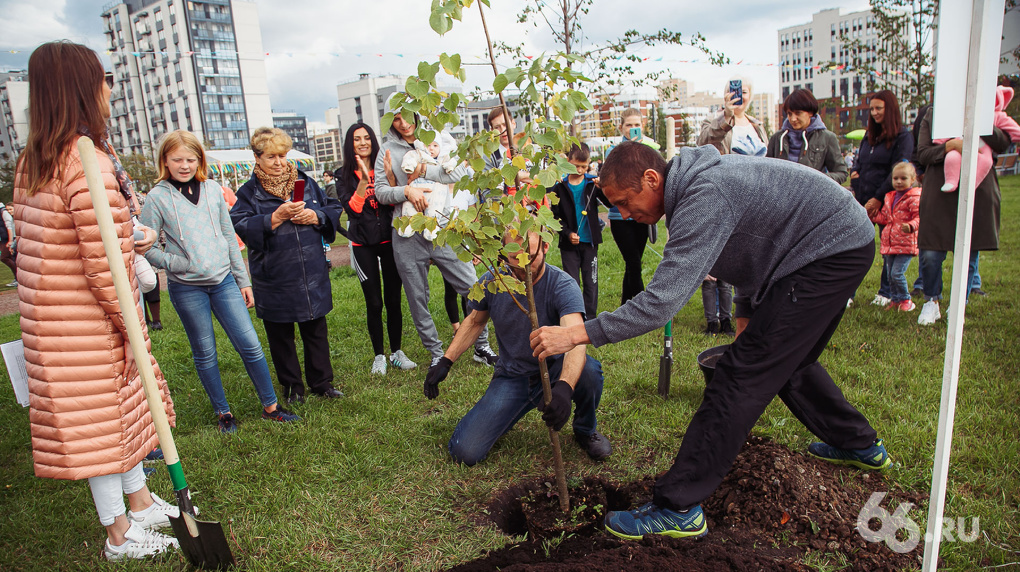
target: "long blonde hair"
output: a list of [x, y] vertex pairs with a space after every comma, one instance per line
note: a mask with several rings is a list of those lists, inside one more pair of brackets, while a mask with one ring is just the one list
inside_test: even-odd
[[164, 136], [161, 141], [157, 152], [159, 173], [158, 181], [169, 180], [171, 176], [166, 159], [169, 154], [182, 147], [196, 155], [200, 161], [194, 177], [199, 182], [206, 181], [208, 168], [206, 155], [201, 142], [193, 133], [185, 130], [176, 130]]
[[105, 73], [96, 53], [82, 45], [63, 40], [40, 45], [31, 55], [28, 63], [29, 91], [29, 131], [26, 146], [18, 160], [18, 170], [23, 178], [22, 183], [30, 197], [54, 179], [63, 177], [63, 159], [84, 129], [98, 148], [105, 148], [106, 120], [103, 109], [102, 95]]

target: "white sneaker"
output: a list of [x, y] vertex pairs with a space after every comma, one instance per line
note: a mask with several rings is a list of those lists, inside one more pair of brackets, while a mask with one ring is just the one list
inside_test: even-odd
[[387, 360], [386, 355], [380, 354], [375, 356], [371, 370], [371, 374], [385, 375], [387, 371]]
[[475, 347], [473, 355], [473, 361], [492, 367], [498, 362], [498, 355], [493, 352], [490, 346], [487, 344], [479, 348]]
[[404, 370], [408, 370], [416, 368], [417, 364], [409, 359], [402, 350], [398, 350], [391, 354], [389, 359], [394, 366]]
[[923, 305], [918, 318], [918, 325], [932, 325], [941, 318], [941, 313], [937, 300], [929, 300]]
[[870, 304], [882, 307], [888, 306], [891, 302], [891, 299], [881, 295], [877, 293], [875, 297]]
[[150, 493], [154, 503], [144, 510], [136, 513], [128, 511], [127, 515], [130, 521], [138, 525], [147, 530], [158, 530], [170, 526], [169, 516], [179, 518], [180, 512], [178, 507], [170, 504], [163, 500], [154, 493]]
[[148, 556], [156, 555], [179, 547], [178, 539], [150, 530], [143, 529], [137, 522], [132, 522], [129, 528], [125, 533], [126, 542], [118, 546], [111, 545], [108, 538], [105, 544], [104, 554], [108, 561], [117, 561], [125, 559], [142, 559]]
[[853, 298], [849, 298], [846, 305], [846, 308], [850, 308], [853, 303], [854, 303], [854, 299]]

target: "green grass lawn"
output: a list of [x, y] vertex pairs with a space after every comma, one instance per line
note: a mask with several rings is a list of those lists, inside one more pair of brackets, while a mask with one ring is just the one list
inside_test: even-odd
[[[404, 347], [419, 369], [380, 377], [368, 375], [373, 355], [364, 322], [364, 301], [356, 277], [346, 268], [334, 272], [334, 310], [329, 316], [333, 363], [346, 398], [335, 403], [314, 399], [296, 409], [304, 422], [284, 426], [260, 421], [257, 396], [226, 336], [219, 333], [221, 367], [228, 397], [242, 425], [237, 435], [220, 435], [208, 400], [195, 374], [187, 341], [167, 296], [163, 296], [163, 331], [154, 333], [154, 352], [170, 384], [177, 409], [176, 438], [195, 499], [205, 517], [222, 521], [242, 568], [255, 570], [435, 570], [478, 557], [484, 551], [513, 541], [485, 522], [484, 505], [493, 492], [552, 471], [546, 428], [533, 413], [496, 444], [488, 460], [471, 469], [450, 462], [445, 445], [457, 421], [484, 391], [491, 372], [466, 358], [457, 363], [435, 402], [423, 399], [422, 385], [428, 361], [404, 306]], [[1017, 561], [1020, 504], [1018, 391], [1020, 262], [1014, 256], [1020, 237], [1020, 177], [1003, 178], [1002, 250], [981, 254], [981, 272], [988, 297], [975, 297], [968, 306], [946, 516], [980, 519], [981, 538], [971, 543], [942, 543], [946, 569], [965, 570]], [[916, 316], [885, 312], [868, 304], [878, 287], [877, 261], [822, 360], [849, 398], [877, 427], [896, 463], [889, 473], [900, 488], [928, 492], [938, 419], [946, 320], [926, 329], [916, 325]], [[589, 352], [602, 361], [606, 376], [599, 426], [614, 444], [614, 455], [604, 464], [591, 463], [566, 434], [563, 447], [568, 474], [627, 481], [668, 469], [702, 394], [703, 382], [694, 361], [697, 353], [718, 342], [702, 337], [702, 307], [697, 298], [674, 318], [675, 362], [670, 399], [662, 400], [655, 392], [662, 331]], [[100, 555], [104, 538], [86, 483], [37, 479], [33, 472], [27, 410], [17, 405], [4, 369], [0, 387], [0, 570], [186, 570], [182, 559], [110, 567]], [[799, 451], [813, 438], [776, 399], [753, 430]], [[601, 252], [601, 310], [618, 305], [623, 263], [608, 231]], [[432, 309], [443, 340], [452, 337], [442, 306], [442, 281], [431, 273]], [[165, 500], [174, 498], [166, 471], [161, 469], [148, 482]], [[0, 341], [20, 337], [17, 316], [0, 317]], [[839, 570], [839, 562], [812, 556], [811, 565]], [[658, 256], [645, 254], [645, 281], [652, 276]], [[909, 513], [924, 530], [926, 506]], [[549, 261], [560, 261], [554, 247]]]

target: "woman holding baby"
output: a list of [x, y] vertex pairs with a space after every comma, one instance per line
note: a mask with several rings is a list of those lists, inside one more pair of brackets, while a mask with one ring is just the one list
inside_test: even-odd
[[[406, 237], [401, 235], [398, 228], [394, 228], [392, 234], [392, 248], [397, 269], [403, 284], [414, 323], [423, 345], [431, 353], [431, 362], [437, 362], [443, 355], [443, 346], [428, 307], [429, 294], [427, 277], [430, 259], [441, 272], [444, 278], [454, 286], [459, 294], [466, 294], [478, 279], [473, 264], [460, 260], [450, 246], [437, 247], [418, 231]], [[404, 202], [409, 202], [417, 212], [425, 212], [429, 205], [429, 193], [422, 182], [427, 181], [445, 184], [457, 182], [463, 174], [459, 168], [449, 172], [441, 165], [423, 161], [409, 173], [391, 166], [404, 164], [405, 155], [411, 153], [420, 154], [423, 160], [428, 152], [418, 139], [415, 132], [418, 126], [418, 116], [413, 114], [407, 121], [397, 113], [374, 164], [375, 192], [378, 202], [402, 207]], [[493, 366], [497, 358], [489, 347], [487, 330], [482, 332], [475, 344], [474, 360]]]
[[[305, 380], [312, 392], [325, 398], [342, 398], [342, 393], [333, 386], [334, 375], [328, 346], [326, 316], [333, 308], [328, 262], [322, 247], [335, 239], [342, 210], [339, 201], [327, 197], [314, 180], [287, 161], [286, 156], [292, 145], [292, 139], [280, 129], [261, 127], [251, 136], [251, 147], [255, 157], [255, 167], [251, 179], [237, 191], [237, 201], [230, 212], [235, 231], [249, 248], [249, 263], [254, 292], [256, 315], [263, 320], [274, 367], [289, 404], [303, 403], [305, 390], [295, 344], [295, 322], [300, 330], [304, 348]], [[297, 196], [296, 189], [302, 182], [304, 191]]]

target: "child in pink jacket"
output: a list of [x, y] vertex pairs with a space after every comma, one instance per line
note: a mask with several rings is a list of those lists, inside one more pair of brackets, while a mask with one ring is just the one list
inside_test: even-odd
[[905, 274], [911, 260], [918, 254], [917, 235], [919, 224], [919, 206], [921, 191], [916, 185], [916, 171], [910, 162], [900, 162], [893, 167], [892, 176], [893, 191], [886, 194], [883, 206], [870, 220], [882, 226], [880, 251], [885, 261], [883, 270], [888, 273], [887, 278], [892, 290], [892, 302], [886, 310], [895, 308], [901, 311], [911, 311], [916, 308], [911, 300]]
[[[1004, 110], [1011, 100], [1014, 94], [1013, 88], [1006, 86], [997, 86], [995, 109], [993, 124], [1008, 134], [1014, 143], [1020, 142], [1020, 125], [1005, 113]], [[947, 153], [944, 165], [945, 183], [941, 189], [944, 192], [952, 192], [958, 188], [961, 175], [962, 155], [959, 151], [954, 150]], [[979, 140], [979, 146], [977, 164], [977, 175], [976, 181], [979, 185], [990, 171], [993, 163], [992, 151], [984, 142]], [[936, 139], [934, 143], [943, 144], [951, 140], [952, 138]]]

